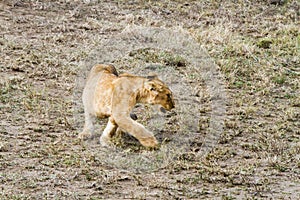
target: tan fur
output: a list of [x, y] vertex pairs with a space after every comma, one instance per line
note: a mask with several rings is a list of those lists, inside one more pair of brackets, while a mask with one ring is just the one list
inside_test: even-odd
[[156, 76], [146, 77], [137, 76], [125, 73], [119, 76], [114, 66], [98, 64], [92, 68], [85, 86], [82, 97], [84, 106], [85, 116], [85, 125], [83, 130], [78, 137], [82, 139], [89, 137], [93, 134], [93, 120], [95, 117], [102, 118], [109, 118], [108, 123], [100, 139], [101, 144], [105, 146], [110, 144], [111, 136], [115, 133], [117, 129], [127, 132], [139, 140], [141, 144], [147, 147], [155, 147], [158, 143], [153, 134], [140, 124], [130, 118], [130, 113], [136, 104], [136, 103], [159, 104], [167, 110], [174, 108], [174, 102], [171, 90], [160, 80]]

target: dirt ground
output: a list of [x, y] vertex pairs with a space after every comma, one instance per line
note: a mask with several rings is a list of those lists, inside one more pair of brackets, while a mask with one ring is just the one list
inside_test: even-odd
[[[1, 0], [0, 5], [0, 199], [300, 199], [300, 23], [300, 4], [298, 0], [240, 1], [180, 1], [133, 1], [25, 0]], [[83, 125], [83, 116], [80, 98], [86, 74], [93, 64], [99, 62], [111, 62], [122, 72], [130, 72], [142, 75], [154, 71], [171, 86], [175, 96], [177, 106], [173, 112], [163, 114], [155, 107], [139, 105], [134, 110], [138, 117], [138, 121], [154, 132], [161, 144], [161, 148], [153, 151], [143, 148], [130, 134], [115, 139], [115, 147], [105, 148], [100, 146], [98, 139], [107, 121], [99, 120], [97, 136], [86, 141], [77, 140], [77, 135]]]

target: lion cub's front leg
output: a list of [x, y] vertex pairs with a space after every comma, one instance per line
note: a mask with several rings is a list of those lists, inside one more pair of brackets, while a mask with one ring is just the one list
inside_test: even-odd
[[146, 147], [157, 147], [158, 143], [156, 139], [153, 134], [149, 131], [142, 125], [128, 117], [124, 116], [120, 115], [122, 116], [116, 116], [116, 118], [115, 119], [118, 126], [133, 136], [137, 139], [138, 139], [141, 144]]
[[122, 82], [123, 84], [122, 86], [116, 87], [115, 88], [112, 100], [112, 113], [111, 117], [117, 125], [120, 128], [124, 131], [128, 133], [138, 139], [141, 144], [146, 147], [157, 147], [158, 143], [152, 132], [148, 131], [143, 125], [131, 119], [130, 114], [131, 110], [132, 110], [136, 103], [136, 94], [128, 92], [132, 90], [131, 86], [129, 85], [124, 84], [129, 82]]

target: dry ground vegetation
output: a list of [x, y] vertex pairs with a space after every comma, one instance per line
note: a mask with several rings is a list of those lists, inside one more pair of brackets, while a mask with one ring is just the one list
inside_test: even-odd
[[[299, 2], [295, 0], [249, 1], [180, 1], [79, 1], [1, 0], [0, 5], [0, 119], [0, 199], [7, 199], [260, 199], [300, 199], [300, 102], [299, 87], [300, 59]], [[154, 153], [139, 147], [122, 145], [116, 149], [101, 148], [95, 141], [80, 142], [76, 138], [78, 132], [73, 117], [73, 97], [76, 78], [79, 72], [79, 63], [86, 59], [94, 48], [99, 48], [102, 39], [121, 32], [128, 24], [155, 27], [170, 27], [179, 26], [190, 33], [214, 60], [223, 76], [227, 95], [225, 128], [217, 145], [206, 157], [199, 159], [195, 156], [197, 148], [190, 148], [180, 156], [175, 157], [162, 167], [151, 170], [142, 171], [119, 167], [106, 161], [110, 151], [116, 151], [131, 156]], [[115, 66], [125, 69], [134, 68], [138, 62], [152, 62], [159, 63], [163, 66], [185, 67], [190, 64], [169, 54], [148, 50], [133, 53], [128, 59], [116, 60]], [[199, 97], [203, 108], [202, 117], [199, 121], [199, 134], [203, 136], [207, 133], [211, 100], [208, 93]], [[147, 117], [138, 114], [140, 120], [146, 124]], [[196, 147], [201, 145], [201, 141], [195, 141]], [[191, 80], [196, 77], [187, 75]], [[205, 83], [202, 88], [205, 94]]]

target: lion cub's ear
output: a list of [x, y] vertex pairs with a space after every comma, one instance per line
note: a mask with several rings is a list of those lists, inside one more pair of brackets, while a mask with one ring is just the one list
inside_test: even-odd
[[152, 72], [151, 73], [150, 72], [146, 78], [151, 81], [151, 80], [158, 79], [158, 78], [157, 74], [156, 74]]

